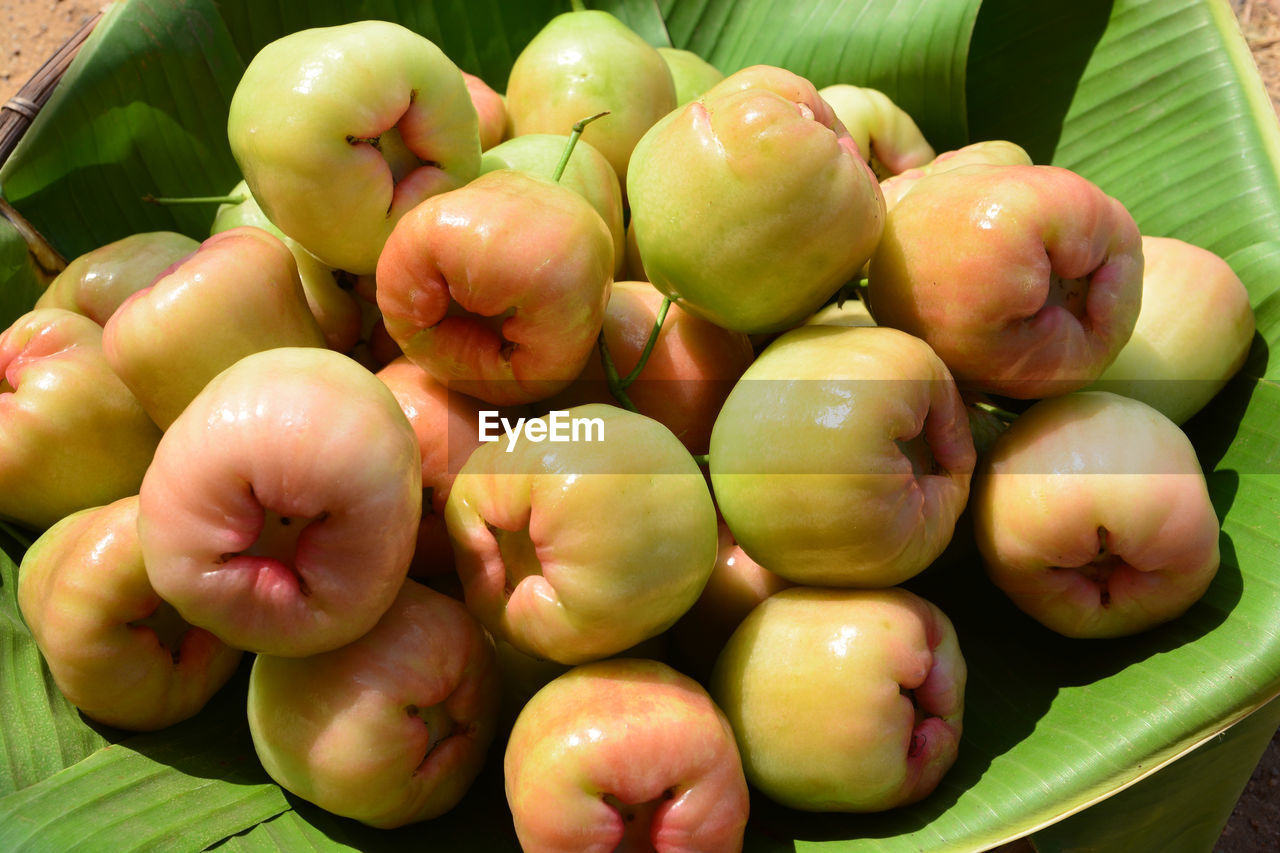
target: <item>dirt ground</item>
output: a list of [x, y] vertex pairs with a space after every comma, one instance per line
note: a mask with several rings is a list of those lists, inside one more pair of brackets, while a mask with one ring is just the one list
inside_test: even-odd
[[[56, 48], [98, 11], [102, 4], [72, 0], [0, 0], [0, 104], [13, 96]], [[1280, 851], [1280, 738], [1273, 739], [1246, 788], [1216, 848], [1214, 853], [1260, 853], [1264, 851]], [[1274, 103], [1280, 113], [1280, 0], [1230, 0]]]

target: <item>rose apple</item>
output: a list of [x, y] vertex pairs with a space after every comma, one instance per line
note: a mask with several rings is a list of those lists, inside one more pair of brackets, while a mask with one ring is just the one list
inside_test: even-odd
[[[613, 168], [600, 152], [579, 138], [559, 181], [564, 186], [575, 191], [588, 201], [608, 226], [613, 239], [615, 261], [614, 274], [621, 272], [625, 259], [624, 214], [621, 188]], [[505, 141], [482, 156], [481, 174], [501, 169], [515, 169], [549, 180], [553, 179], [569, 138], [565, 135], [543, 134], [528, 134]]]
[[204, 627], [235, 647], [279, 656], [305, 656], [338, 647], [367, 632], [392, 603], [404, 579], [413, 553], [421, 509], [421, 470], [417, 437], [389, 388], [348, 357], [320, 348], [279, 348], [247, 356], [213, 379], [167, 431], [141, 485], [139, 526], [143, 557], [154, 588], [190, 623]]
[[101, 326], [131, 294], [149, 285], [162, 273], [194, 252], [200, 244], [191, 238], [174, 232], [159, 231], [133, 234], [90, 251], [74, 259], [50, 284], [36, 302], [35, 308], [61, 308], [85, 315]]
[[828, 103], [858, 146], [859, 152], [881, 178], [924, 165], [934, 159], [935, 153], [910, 115], [879, 90], [847, 84], [835, 84], [818, 90], [818, 94]]
[[234, 673], [241, 654], [206, 631], [186, 624], [155, 592], [148, 580], [137, 537], [137, 495], [69, 515], [43, 533], [25, 554], [19, 572], [18, 605], [60, 691], [90, 719], [120, 728], [144, 731], [160, 729], [195, 715]]
[[649, 281], [687, 311], [726, 328], [751, 333], [777, 331], [799, 324], [856, 273], [873, 251], [884, 224], [884, 204], [875, 176], [857, 152], [856, 145], [809, 81], [781, 68], [757, 66], [739, 71], [658, 122], [636, 146], [627, 183], [636, 243]]
[[349, 352], [360, 338], [362, 313], [354, 294], [340, 283], [341, 276], [276, 227], [266, 216], [252, 196], [245, 181], [241, 181], [231, 191], [230, 196], [241, 196], [245, 199], [237, 204], [224, 204], [218, 208], [210, 231], [211, 235], [242, 226], [252, 226], [268, 231], [280, 239], [293, 255], [308, 305], [322, 332], [328, 347], [340, 352]]
[[160, 427], [166, 429], [210, 379], [245, 355], [276, 347], [307, 346], [324, 347], [325, 339], [308, 306], [293, 256], [279, 239], [259, 228], [245, 227], [226, 231], [204, 240], [199, 250], [148, 287], [128, 297], [103, 328], [103, 351], [109, 363]]
[[357, 273], [373, 273], [383, 245], [400, 216], [429, 196], [462, 186], [478, 174], [480, 151], [478, 117], [460, 69], [430, 40], [392, 22], [370, 20], [294, 32], [264, 46], [249, 63], [232, 97], [227, 126], [231, 150], [253, 194], [271, 221], [330, 267]]
[[850, 298], [842, 302], [829, 304], [818, 311], [805, 321], [805, 325], [862, 326], [876, 326], [875, 320], [871, 315], [866, 303], [862, 299]]
[[583, 10], [560, 14], [547, 23], [522, 50], [512, 66], [507, 85], [507, 105], [513, 137], [533, 133], [564, 134], [584, 118], [606, 111], [610, 114], [588, 125], [581, 136], [606, 157], [625, 186], [631, 152], [643, 133], [676, 106], [675, 86], [668, 66], [656, 49], [607, 11]]
[[691, 851], [741, 851], [749, 806], [748, 791], [732, 730], [705, 690], [694, 681], [659, 662], [633, 658], [582, 664], [548, 684], [529, 701], [514, 725], [504, 758], [505, 788], [518, 839], [524, 851], [577, 851], [595, 853], [618, 850]]
[[1024, 149], [1014, 143], [1003, 140], [987, 140], [970, 144], [959, 149], [942, 153], [924, 165], [906, 170], [883, 180], [881, 186], [887, 208], [891, 210], [902, 196], [921, 178], [927, 175], [971, 167], [1011, 165], [1033, 166], [1031, 158]]
[[964, 404], [946, 367], [923, 341], [891, 328], [801, 326], [779, 337], [760, 355], [731, 392], [714, 426], [709, 453], [711, 481], [723, 518], [745, 552], [764, 567], [793, 582], [830, 586], [890, 586], [924, 570], [950, 542], [958, 516], [966, 504], [975, 455]]
[[161, 435], [131, 391], [114, 373], [102, 353], [102, 329], [88, 317], [58, 308], [44, 308], [24, 314], [0, 336], [0, 516], [37, 528], [45, 528], [72, 512], [105, 504], [137, 492]]
[[377, 300], [388, 332], [408, 358], [451, 388], [499, 405], [520, 404], [548, 397], [576, 378], [593, 351], [608, 298], [614, 264], [612, 238], [605, 224], [589, 203], [572, 190], [519, 171], [501, 170], [483, 175], [464, 188], [429, 199], [400, 220], [377, 265]]
[[443, 574], [453, 570], [454, 558], [444, 519], [444, 509], [455, 477], [472, 452], [480, 445], [478, 426], [480, 408], [474, 399], [449, 390], [402, 355], [378, 371], [376, 375], [393, 393], [416, 435], [420, 454], [423, 492], [422, 515], [410, 575], [422, 577]]
[[759, 565], [746, 554], [732, 537], [727, 525], [720, 523], [718, 527], [718, 548], [716, 565], [700, 597], [668, 633], [680, 669], [702, 680], [708, 676], [723, 646], [743, 619], [765, 598], [793, 584]]
[[494, 635], [528, 654], [572, 665], [615, 654], [665, 630], [697, 599], [714, 565], [716, 550], [715, 510], [702, 473], [686, 449], [670, 431], [654, 420], [612, 406], [588, 405], [526, 423], [519, 433], [484, 444], [472, 454], [453, 483], [445, 514], [468, 606]]
[[1199, 411], [1244, 364], [1254, 337], [1255, 323], [1247, 289], [1228, 264], [1216, 254], [1179, 239], [1143, 236], [1144, 269], [1141, 307], [1133, 334], [1112, 363], [1103, 372], [1093, 387], [1144, 401], [1180, 425]]
[[[714, 420], [734, 384], [755, 357], [750, 342], [745, 334], [724, 329], [671, 305], [641, 374], [625, 391], [638, 412], [665, 424], [693, 454], [706, 453]], [[603, 336], [619, 376], [628, 376], [646, 348], [664, 297], [646, 282], [614, 282], [603, 324]], [[562, 409], [590, 402], [616, 403], [608, 388], [601, 356], [593, 356], [572, 386], [543, 404], [552, 409]]]
[[671, 73], [675, 87], [676, 97], [676, 106], [680, 106], [694, 99], [724, 79], [724, 73], [697, 54], [688, 50], [660, 46], [656, 49], [666, 63]]
[[951, 621], [935, 605], [904, 589], [842, 590], [797, 587], [772, 594], [751, 612], [732, 635], [716, 663], [709, 689], [734, 728], [748, 781], [775, 801], [804, 811], [879, 812], [928, 797], [956, 759], [962, 726], [966, 668]]
[[1056, 632], [1070, 637], [1113, 637], [1135, 633], [1178, 617], [1203, 595], [1219, 568], [1219, 525], [1195, 451], [1186, 435], [1166, 417], [1142, 402], [1104, 392], [1079, 392], [1036, 403], [1013, 422], [984, 460], [975, 478], [972, 513], [977, 543], [992, 580], [1020, 609]]
[[924, 176], [894, 207], [870, 266], [870, 309], [879, 324], [901, 329], [927, 340], [959, 381], [975, 388], [1017, 398], [1034, 398], [1066, 393], [1091, 383], [1117, 354], [1134, 329], [1141, 299], [1143, 260], [1139, 230], [1124, 206], [1085, 178], [1056, 166], [1010, 166], [956, 170]]
[[485, 82], [481, 77], [462, 71], [463, 78], [474, 107], [477, 113], [479, 139], [482, 151], [487, 151], [502, 142], [507, 135], [508, 121], [505, 99]]
[[341, 648], [304, 658], [284, 658], [261, 655], [255, 660], [249, 683], [248, 718], [255, 749], [265, 769], [283, 788], [327, 810], [383, 829], [437, 817], [457, 804], [480, 771], [496, 730], [499, 684], [492, 641], [460, 602], [407, 580], [389, 609], [369, 632]]

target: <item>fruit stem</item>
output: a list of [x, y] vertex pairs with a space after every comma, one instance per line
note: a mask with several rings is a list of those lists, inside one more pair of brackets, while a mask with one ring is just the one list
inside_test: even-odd
[[143, 196], [143, 201], [150, 203], [164, 205], [199, 204], [239, 204], [248, 200], [244, 194], [237, 194], [218, 196], [176, 197], [157, 197], [149, 194]]
[[570, 0], [571, 9], [575, 12], [580, 12], [587, 11], [583, 0]]
[[29, 549], [34, 544], [34, 540], [28, 536], [25, 532], [5, 521], [0, 521], [0, 531], [7, 535], [25, 549]]
[[637, 363], [630, 373], [622, 381], [623, 388], [629, 387], [636, 380], [646, 364], [655, 346], [671, 304], [670, 297], [664, 297], [653, 327], [648, 338]]
[[638, 409], [625, 392], [625, 388], [610, 354], [603, 329], [598, 337], [598, 346], [608, 386], [611, 394], [623, 407], [632, 412], [638, 413]]
[[579, 138], [588, 124], [609, 114], [609, 111], [604, 111], [585, 118], [574, 124], [561, 158], [552, 176], [553, 182], [559, 182], [567, 165]]

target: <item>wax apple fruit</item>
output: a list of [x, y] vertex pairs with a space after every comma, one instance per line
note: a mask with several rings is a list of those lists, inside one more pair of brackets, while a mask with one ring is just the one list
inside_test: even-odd
[[495, 733], [500, 684], [491, 639], [460, 602], [407, 580], [390, 608], [369, 633], [336, 650], [304, 658], [283, 658], [260, 655], [255, 661], [249, 683], [248, 718], [255, 749], [265, 769], [283, 788], [329, 811], [384, 829], [437, 817], [457, 804], [478, 774]]
[[870, 264], [870, 307], [877, 322], [921, 337], [929, 343], [960, 381], [977, 389], [1019, 398], [1035, 398], [1074, 391], [1092, 382], [1121, 349], [1134, 328], [1142, 296], [1142, 250], [1138, 228], [1124, 206], [1082, 176], [1053, 166], [1005, 166], [951, 171], [924, 177], [891, 209], [884, 235]]
[[749, 808], [748, 792], [733, 734], [722, 713], [698, 683], [659, 662], [634, 658], [598, 662], [579, 666], [548, 684], [528, 702], [513, 728], [504, 759], [506, 793], [520, 844], [526, 852], [564, 850], [600, 853], [617, 850], [696, 851], [740, 851]]
[[204, 627], [237, 648], [281, 656], [305, 656], [338, 647], [367, 632], [392, 603], [405, 577], [414, 548], [421, 507], [421, 470], [417, 440], [394, 396], [383, 383], [349, 358], [325, 349], [279, 348], [245, 357], [210, 382], [165, 434], [141, 486], [139, 531], [144, 560], [154, 588], [190, 623]]
[[975, 455], [963, 401], [946, 367], [923, 341], [894, 329], [813, 325], [788, 332], [769, 345], [738, 382], [716, 420], [709, 452], [711, 480], [722, 516], [744, 551], [767, 569], [793, 582], [834, 586], [887, 586], [902, 582], [927, 567], [947, 545], [966, 502]]
[[160, 729], [195, 715], [234, 673], [241, 654], [206, 631], [186, 624], [155, 592], [148, 580], [137, 535], [137, 495], [69, 515], [42, 534], [23, 557], [18, 580], [18, 605], [60, 691], [89, 718], [119, 728], [146, 731]]
[[848, 84], [835, 84], [818, 90], [818, 94], [829, 104], [858, 146], [859, 152], [877, 174], [883, 177], [924, 165], [934, 159], [935, 153], [912, 118], [880, 90]]
[[58, 308], [44, 308], [24, 314], [0, 336], [0, 516], [37, 528], [46, 528], [72, 512], [108, 503], [136, 492], [162, 435], [135, 397], [112, 370], [102, 353], [102, 329], [88, 317]]
[[479, 138], [482, 151], [486, 151], [501, 143], [507, 134], [509, 123], [506, 108], [505, 99], [491, 87], [481, 77], [465, 72], [461, 72], [467, 89], [477, 113]]
[[[615, 262], [614, 274], [621, 271], [625, 258], [624, 213], [621, 187], [612, 166], [596, 148], [579, 139], [558, 183], [577, 192], [590, 203], [607, 225], [613, 238]], [[507, 140], [485, 153], [482, 158], [481, 174], [501, 169], [516, 169], [551, 181], [560, 162], [569, 136], [554, 134], [527, 134]]]
[[242, 226], [253, 226], [270, 232], [280, 239], [293, 255], [309, 308], [324, 335], [326, 346], [340, 352], [349, 352], [360, 339], [362, 312], [354, 294], [339, 283], [339, 273], [326, 265], [270, 222], [250, 192], [246, 182], [241, 181], [231, 190], [230, 197], [241, 196], [244, 200], [235, 204], [224, 204], [219, 207], [210, 230], [211, 235]]
[[725, 74], [697, 54], [688, 50], [661, 46], [656, 49], [667, 64], [672, 76], [676, 93], [676, 106], [680, 106], [694, 99], [724, 79]]
[[103, 350], [109, 363], [161, 428], [167, 428], [210, 379], [245, 355], [276, 347], [325, 346], [325, 339], [306, 302], [293, 255], [279, 239], [260, 228], [244, 227], [226, 231], [204, 240], [199, 250], [152, 284], [128, 298], [110, 318], [103, 330]]
[[586, 405], [563, 413], [569, 423], [578, 418], [586, 425], [575, 440], [553, 441], [548, 419], [539, 419], [532, 438], [527, 428], [511, 444], [506, 437], [476, 449], [455, 479], [445, 515], [468, 605], [492, 633], [526, 653], [571, 665], [615, 654], [667, 629], [697, 599], [714, 565], [716, 552], [716, 514], [704, 478], [692, 457], [669, 430], [649, 418], [610, 406]]
[[478, 117], [460, 70], [431, 41], [401, 26], [385, 21], [364, 21], [294, 32], [266, 45], [253, 57], [234, 93], [228, 118], [228, 136], [233, 154], [254, 196], [272, 222], [330, 267], [361, 274], [373, 272], [382, 246], [399, 218], [426, 197], [461, 186], [477, 175], [480, 153]]
[[191, 238], [174, 232], [156, 231], [130, 235], [90, 251], [74, 259], [51, 283], [35, 304], [36, 308], [57, 307], [83, 314], [103, 326], [121, 303], [136, 291], [148, 286], [163, 272], [195, 251], [200, 244]]
[[550, 396], [576, 378], [592, 352], [603, 318], [614, 268], [613, 241], [606, 225], [589, 203], [570, 189], [516, 170], [498, 170], [479, 177], [465, 188], [429, 199], [400, 220], [377, 265], [377, 300], [388, 332], [409, 359], [452, 388], [499, 405], [526, 403]]
[[1144, 261], [1142, 304], [1133, 334], [1093, 387], [1144, 401], [1180, 425], [1199, 411], [1244, 364], [1254, 337], [1255, 323], [1247, 289], [1224, 259], [1197, 246], [1174, 238], [1142, 237]]
[[507, 85], [507, 105], [513, 136], [535, 133], [566, 134], [579, 120], [606, 111], [610, 114], [588, 125], [581, 135], [606, 157], [625, 186], [632, 149], [647, 130], [676, 106], [675, 88], [670, 71], [657, 51], [613, 15], [597, 9], [563, 13], [550, 20], [521, 52], [512, 66]]
[[407, 359], [401, 356], [375, 374], [391, 390], [414, 431], [419, 446], [423, 491], [422, 514], [410, 575], [425, 577], [451, 572], [454, 566], [454, 557], [444, 520], [444, 510], [455, 477], [471, 454], [480, 444], [478, 429], [479, 403], [471, 397], [449, 390]]
[[[714, 421], [734, 384], [755, 357], [747, 335], [718, 327], [673, 305], [668, 310], [662, 328], [638, 378], [625, 391], [637, 411], [666, 425], [693, 454], [706, 453]], [[659, 313], [664, 297], [646, 282], [614, 282], [601, 332], [619, 376], [627, 376], [639, 362]], [[593, 356], [572, 386], [543, 405], [559, 410], [589, 402], [616, 403], [608, 388], [601, 356]]]
[[1019, 608], [1053, 630], [1070, 637], [1114, 637], [1138, 632], [1178, 617], [1205, 593], [1219, 566], [1219, 525], [1194, 448], [1183, 432], [1165, 416], [1142, 402], [1104, 392], [1080, 392], [1039, 402], [1018, 417], [985, 458], [975, 478], [972, 512], [976, 539], [992, 580]]
[[727, 526], [721, 522], [718, 527], [718, 548], [716, 565], [702, 593], [694, 604], [668, 632], [673, 663], [683, 671], [703, 681], [708, 676], [722, 648], [742, 620], [762, 601], [776, 592], [794, 586], [790, 582], [762, 567], [745, 553], [733, 538]]
[[687, 311], [729, 329], [751, 333], [778, 331], [799, 324], [856, 273], [873, 251], [884, 224], [884, 203], [874, 174], [859, 155], [855, 144], [810, 82], [781, 68], [755, 66], [734, 74], [657, 123], [636, 146], [626, 184], [636, 241], [647, 279]]
[[709, 690], [734, 727], [748, 781], [775, 801], [802, 810], [863, 812], [880, 811], [921, 800], [934, 790], [957, 757], [963, 716], [966, 668], [951, 621], [935, 605], [903, 589], [839, 590], [798, 587], [781, 591], [763, 601], [736, 629], [717, 662]]
[[1033, 166], [1032, 160], [1025, 150], [1016, 144], [1005, 140], [985, 140], [969, 144], [959, 149], [943, 152], [927, 163], [888, 177], [880, 183], [888, 209], [892, 210], [900, 198], [908, 192], [919, 180], [927, 175], [973, 167], [1012, 165]]

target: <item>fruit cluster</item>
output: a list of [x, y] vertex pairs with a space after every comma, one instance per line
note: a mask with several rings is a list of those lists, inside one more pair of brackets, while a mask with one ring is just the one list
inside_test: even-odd
[[727, 76], [689, 52], [654, 49], [606, 12], [576, 10], [553, 19], [519, 55], [502, 96], [413, 31], [380, 20], [299, 32], [265, 46], [248, 67], [232, 102], [227, 133], [243, 174], [201, 242], [173, 233], [137, 234], [77, 258], [0, 340], [0, 516], [44, 531], [20, 565], [19, 605], [61, 691], [92, 720], [150, 731], [193, 716], [252, 652], [247, 719], [261, 764], [282, 787], [328, 810], [383, 828], [429, 819], [456, 805], [503, 737], [506, 791], [516, 832], [525, 849], [740, 849], [751, 788], [798, 810], [879, 811], [928, 797], [959, 751], [966, 677], [960, 637], [938, 606], [899, 586], [937, 562], [961, 522], [971, 524], [990, 580], [1044, 627], [1071, 637], [1121, 637], [1178, 617], [1204, 593], [1218, 568], [1218, 524], [1194, 450], [1180, 428], [1241, 367], [1255, 329], [1246, 291], [1221, 258], [1177, 240], [1142, 235], [1123, 205], [1077, 173], [1033, 163], [1018, 145], [992, 140], [936, 155], [910, 117], [879, 92], [843, 84], [821, 90], [781, 67], [751, 66]]

